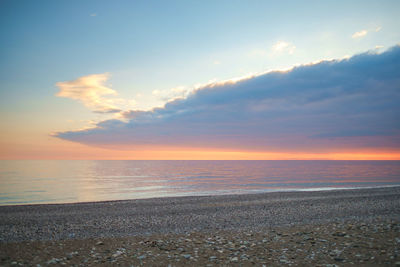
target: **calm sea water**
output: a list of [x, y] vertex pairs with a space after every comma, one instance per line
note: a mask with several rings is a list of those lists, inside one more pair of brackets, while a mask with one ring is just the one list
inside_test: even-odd
[[400, 161], [0, 161], [0, 205], [30, 204], [37, 203], [62, 203], [159, 197], [197, 195], [215, 195], [297, 190], [322, 190], [340, 188], [376, 187], [400, 185]]

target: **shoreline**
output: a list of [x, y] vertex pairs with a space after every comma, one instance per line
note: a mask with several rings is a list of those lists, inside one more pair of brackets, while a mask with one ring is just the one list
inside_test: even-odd
[[131, 201], [150, 200], [160, 200], [172, 198], [183, 198], [206, 197], [217, 197], [224, 196], [224, 197], [244, 195], [252, 195], [273, 194], [288, 193], [317, 192], [346, 191], [375, 189], [394, 188], [400, 188], [400, 185], [384, 185], [380, 186], [353, 187], [329, 187], [307, 188], [294, 189], [294, 188], [278, 190], [268, 191], [261, 191], [257, 189], [251, 190], [247, 190], [242, 193], [210, 194], [207, 192], [203, 194], [203, 193], [191, 195], [178, 195], [174, 196], [152, 197], [133, 198], [121, 199], [102, 200], [88, 201], [71, 202], [49, 203], [42, 202], [34, 203], [29, 203], [23, 204], [19, 203], [15, 204], [0, 204], [0, 209], [3, 207], [12, 207], [35, 206], [58, 205], [68, 205], [83, 204], [98, 203], [121, 202]]

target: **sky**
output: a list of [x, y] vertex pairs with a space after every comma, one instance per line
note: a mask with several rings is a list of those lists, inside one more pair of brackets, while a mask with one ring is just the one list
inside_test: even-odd
[[0, 102], [0, 159], [400, 159], [400, 36], [400, 1], [137, 1], [4, 1], [0, 2]]

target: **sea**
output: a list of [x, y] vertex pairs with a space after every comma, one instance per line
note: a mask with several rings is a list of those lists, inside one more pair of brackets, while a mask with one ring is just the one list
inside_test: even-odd
[[3, 160], [0, 164], [0, 205], [52, 204], [115, 200], [188, 196], [238, 194], [289, 191], [311, 191], [341, 189], [369, 188], [393, 186], [400, 186], [400, 161], [248, 161], [193, 161], [187, 160], [177, 161], [95, 160], [17, 160], [13, 161]]

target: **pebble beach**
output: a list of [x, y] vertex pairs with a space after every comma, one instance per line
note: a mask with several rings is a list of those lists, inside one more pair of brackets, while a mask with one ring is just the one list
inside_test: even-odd
[[97, 265], [146, 266], [229, 266], [233, 265], [242, 266], [359, 266], [400, 265], [400, 187], [302, 192], [281, 192], [257, 194], [214, 196], [160, 198], [147, 199], [67, 204], [0, 206], [0, 266], [38, 266], [57, 265], [80, 266]]

